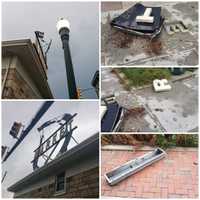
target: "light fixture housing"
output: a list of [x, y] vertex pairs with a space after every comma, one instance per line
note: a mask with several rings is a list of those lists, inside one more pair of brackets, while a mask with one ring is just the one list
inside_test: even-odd
[[56, 27], [59, 33], [61, 29], [66, 28], [67, 28], [69, 32], [70, 28], [70, 24], [68, 20], [64, 18], [60, 18], [57, 23], [56, 26]]

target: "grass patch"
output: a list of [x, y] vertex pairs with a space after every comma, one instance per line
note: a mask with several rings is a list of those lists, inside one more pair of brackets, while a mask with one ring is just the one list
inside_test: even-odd
[[120, 71], [121, 72], [124, 74], [129, 81], [131, 86], [141, 86], [149, 84], [152, 84], [152, 81], [155, 79], [169, 79], [171, 78], [171, 74], [169, 70], [168, 69], [154, 68], [155, 69], [151, 68], [149, 69], [147, 68], [121, 68]]

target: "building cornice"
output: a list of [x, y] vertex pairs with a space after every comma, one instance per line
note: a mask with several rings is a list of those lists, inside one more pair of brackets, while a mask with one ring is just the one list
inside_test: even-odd
[[31, 41], [30, 39], [22, 39], [20, 40], [3, 41], [2, 44], [2, 56], [9, 56], [14, 55], [18, 57], [22, 63], [22, 64], [27, 72], [32, 78], [34, 82], [37, 86], [42, 94], [43, 98], [49, 99], [53, 98], [47, 79], [47, 75], [45, 70], [47, 69], [46, 63], [42, 61], [37, 51], [35, 46]]
[[88, 160], [92, 160], [93, 163], [89, 163], [93, 165], [93, 167], [100, 165], [99, 164], [99, 133], [95, 134], [76, 146], [71, 149], [49, 163], [38, 169], [34, 171], [30, 174], [14, 184], [8, 188], [8, 191], [15, 192], [19, 192], [17, 191], [23, 190], [23, 188], [35, 183], [39, 181], [55, 174], [59, 172], [60, 171], [65, 170], [69, 167], [73, 167], [73, 165], [77, 166], [81, 164], [81, 162], [85, 162]]

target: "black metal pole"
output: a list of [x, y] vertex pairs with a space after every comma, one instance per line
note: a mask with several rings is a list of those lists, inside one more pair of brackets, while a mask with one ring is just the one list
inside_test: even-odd
[[7, 174], [7, 172], [6, 170], [1, 181], [2, 184]]
[[76, 83], [74, 73], [72, 61], [70, 52], [69, 43], [69, 29], [65, 27], [60, 29], [59, 33], [61, 37], [63, 47], [64, 51], [64, 55], [66, 68], [66, 72], [68, 85], [69, 97], [71, 99], [76, 99], [78, 98], [77, 91]]

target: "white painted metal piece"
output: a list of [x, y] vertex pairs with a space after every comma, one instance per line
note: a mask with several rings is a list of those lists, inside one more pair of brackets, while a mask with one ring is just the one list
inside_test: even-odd
[[136, 22], [151, 23], [155, 22], [154, 21], [154, 17], [152, 15], [151, 17], [152, 9], [153, 8], [146, 8], [146, 9], [143, 15], [141, 16], [137, 16], [136, 18]]
[[[186, 26], [183, 24], [177, 24], [176, 27], [177, 25], [177, 29], [178, 27], [180, 31], [184, 33], [187, 32], [188, 32], [188, 28], [185, 28]], [[184, 27], [184, 26], [185, 26], [185, 27]]]
[[120, 125], [122, 122], [124, 118], [125, 112], [124, 108], [122, 108], [121, 111], [119, 119], [116, 125], [115, 124], [115, 129], [114, 127], [113, 132], [117, 132], [119, 130], [120, 126]]
[[181, 32], [184, 33], [189, 31], [188, 26], [187, 27], [183, 21], [176, 21], [172, 22], [166, 21], [164, 25], [166, 32], [170, 35]]
[[171, 24], [171, 28], [175, 33], [180, 32], [179, 27], [178, 29], [177, 24], [173, 24], [172, 26]]
[[159, 92], [168, 91], [172, 89], [172, 88], [169, 84], [168, 80], [164, 79], [160, 80], [159, 79], [155, 79], [153, 82], [153, 85], [155, 92]]
[[101, 105], [100, 109], [100, 113], [101, 119], [103, 118], [107, 110], [107, 107], [102, 105]]

